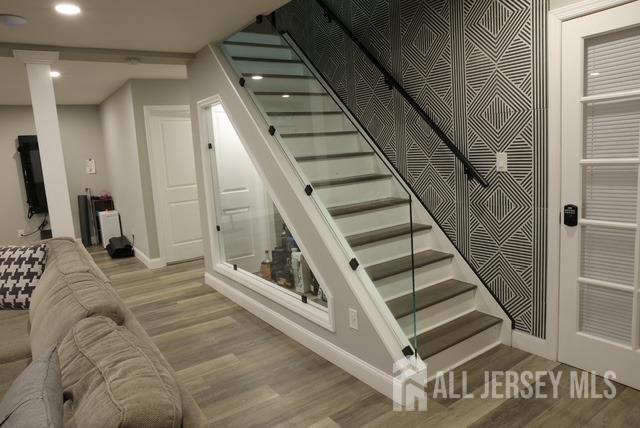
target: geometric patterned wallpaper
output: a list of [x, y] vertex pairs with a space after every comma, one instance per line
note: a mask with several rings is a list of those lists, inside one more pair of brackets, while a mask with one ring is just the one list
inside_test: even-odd
[[[461, 165], [406, 101], [395, 90], [389, 90], [381, 75], [336, 24], [328, 23], [314, 0], [294, 0], [277, 11], [277, 27], [288, 31], [396, 167], [451, 240], [512, 317], [515, 328], [545, 338], [547, 181], [546, 0], [328, 0], [329, 6], [467, 156], [490, 183], [486, 189], [467, 179]], [[495, 152], [508, 152], [509, 173], [496, 173]]]

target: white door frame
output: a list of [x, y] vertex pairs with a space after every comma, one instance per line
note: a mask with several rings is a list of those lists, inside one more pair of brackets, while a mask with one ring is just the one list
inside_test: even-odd
[[548, 52], [548, 194], [547, 251], [547, 299], [546, 328], [547, 336], [546, 341], [550, 351], [556, 361], [558, 356], [559, 318], [560, 266], [561, 186], [562, 109], [562, 26], [564, 22], [631, 2], [635, 0], [583, 0], [583, 1], [553, 10], [548, 13], [548, 36], [547, 40]]
[[169, 243], [165, 234], [160, 233], [166, 222], [162, 211], [166, 205], [164, 189], [161, 189], [159, 184], [162, 180], [160, 179], [162, 172], [158, 168], [155, 161], [157, 154], [157, 149], [154, 149], [153, 138], [151, 130], [151, 121], [153, 117], [161, 116], [173, 112], [186, 113], [186, 116], [191, 120], [190, 105], [145, 105], [143, 108], [144, 114], [146, 139], [147, 143], [147, 151], [149, 158], [149, 162], [152, 188], [152, 192], [154, 203], [154, 211], [156, 223], [156, 232], [158, 237], [160, 262], [158, 267], [163, 267], [167, 265], [167, 247]]

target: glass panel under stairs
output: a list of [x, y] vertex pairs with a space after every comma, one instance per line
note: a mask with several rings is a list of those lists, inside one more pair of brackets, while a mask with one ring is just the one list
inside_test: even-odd
[[324, 85], [298, 51], [283, 37], [272, 29], [265, 19], [263, 24], [256, 24], [232, 36], [222, 43], [222, 49], [269, 126], [273, 127], [274, 142], [281, 146], [300, 178], [302, 187], [311, 186], [311, 197], [317, 204], [345, 251], [345, 261], [357, 269], [367, 288], [404, 341], [416, 349], [415, 276], [416, 269], [434, 261], [440, 254], [432, 250], [414, 247], [414, 234], [428, 232], [429, 226], [415, 222], [412, 217], [411, 197], [404, 184], [378, 151], [370, 138], [355, 121], [328, 87]]

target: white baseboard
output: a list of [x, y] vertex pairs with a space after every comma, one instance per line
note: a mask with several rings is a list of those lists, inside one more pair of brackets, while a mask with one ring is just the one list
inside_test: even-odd
[[557, 361], [557, 353], [554, 345], [549, 338], [543, 339], [536, 337], [521, 331], [513, 330], [512, 335], [512, 347], [546, 358], [553, 361]]
[[347, 372], [391, 399], [393, 395], [393, 380], [392, 376], [351, 354], [323, 338], [296, 324], [281, 314], [254, 300], [209, 273], [205, 273], [205, 283], [234, 302], [280, 331]]
[[156, 258], [150, 259], [145, 253], [138, 249], [139, 248], [134, 247], [134, 254], [148, 269], [152, 270], [162, 268], [166, 266], [166, 263], [160, 258]]

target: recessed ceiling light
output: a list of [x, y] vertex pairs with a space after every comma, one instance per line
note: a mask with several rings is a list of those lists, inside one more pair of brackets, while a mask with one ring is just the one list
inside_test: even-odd
[[81, 11], [80, 7], [75, 4], [71, 3], [60, 3], [55, 5], [55, 10], [59, 13], [65, 15], [77, 15], [81, 13]]
[[600, 72], [591, 72], [590, 75], [592, 77], [596, 77], [600, 76]]
[[8, 14], [0, 14], [0, 23], [5, 26], [10, 27], [16, 27], [21, 26], [26, 24], [27, 22], [26, 18], [25, 18], [21, 16]]
[[62, 75], [61, 74], [59, 71], [53, 70], [50, 72], [50, 76], [53, 78], [58, 78]]
[[282, 98], [290, 98], [290, 94], [282, 94]]
[[259, 75], [253, 75], [252, 78], [254, 80], [262, 80], [263, 78], [263, 76]]

